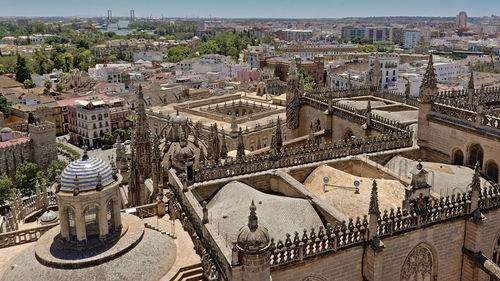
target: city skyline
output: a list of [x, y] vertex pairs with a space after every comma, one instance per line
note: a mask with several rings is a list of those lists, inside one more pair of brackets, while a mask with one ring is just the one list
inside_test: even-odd
[[[50, 0], [42, 2], [30, 0], [22, 0], [9, 3], [9, 7], [0, 11], [0, 16], [38, 16], [42, 17], [55, 16], [72, 16], [91, 17], [100, 16], [105, 17], [108, 9], [113, 10], [113, 16], [122, 17], [129, 15], [129, 10], [133, 9], [137, 18], [144, 17], [197, 17], [208, 18], [212, 17], [223, 18], [324, 18], [406, 16], [430, 16], [453, 17], [460, 11], [466, 11], [469, 16], [474, 17], [489, 16], [496, 13], [500, 14], [500, 2], [495, 3], [485, 0], [480, 0], [473, 3], [464, 0], [456, 1], [451, 6], [448, 2], [426, 0], [410, 3], [393, 0], [387, 0], [375, 2], [368, 0], [362, 0], [355, 3], [347, 1], [335, 1], [311, 0], [307, 2], [295, 0], [289, 0], [285, 8], [281, 7], [282, 2], [257, 0], [250, 5], [243, 3], [226, 0], [205, 1], [195, 0], [186, 1], [177, 5], [168, 1], [151, 0], [139, 5], [135, 1], [127, 0], [121, 1], [115, 0], [103, 1], [89, 0], [83, 5], [73, 5], [61, 0]], [[192, 7], [198, 7], [194, 11]], [[434, 8], [429, 10], [430, 5]], [[26, 9], [29, 5], [30, 9]]]

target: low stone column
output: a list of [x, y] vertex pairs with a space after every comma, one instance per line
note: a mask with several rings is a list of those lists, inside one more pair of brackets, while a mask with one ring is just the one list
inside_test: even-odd
[[102, 240], [106, 238], [106, 237], [109, 233], [107, 218], [107, 214], [106, 205], [104, 204], [105, 205], [100, 205], [98, 208], [97, 215], [99, 231], [99, 238]]
[[81, 209], [77, 209], [76, 211], [75, 209], [75, 223], [77, 238], [78, 243], [81, 244], [85, 244], [87, 240], [86, 234], [85, 221], [84, 217], [83, 212]]
[[69, 219], [68, 208], [65, 208], [64, 211], [60, 212], [60, 232], [61, 236], [64, 240], [69, 241], [70, 239], [69, 223]]

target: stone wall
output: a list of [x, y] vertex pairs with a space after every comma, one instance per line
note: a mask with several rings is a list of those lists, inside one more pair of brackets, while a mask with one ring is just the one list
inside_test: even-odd
[[335, 254], [322, 256], [296, 264], [292, 266], [277, 268], [272, 270], [271, 275], [273, 281], [301, 281], [305, 280], [332, 281], [343, 281], [347, 280], [352, 281], [363, 280], [361, 273], [362, 262], [361, 258], [363, 254], [363, 246], [357, 246], [340, 252]]

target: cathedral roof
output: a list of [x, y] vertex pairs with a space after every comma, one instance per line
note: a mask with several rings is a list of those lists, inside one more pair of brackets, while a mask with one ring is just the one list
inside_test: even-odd
[[[63, 171], [61, 175], [61, 190], [67, 190], [72, 191], [78, 183], [79, 190], [94, 190], [98, 182], [98, 174], [101, 178], [101, 183], [104, 187], [113, 181], [112, 176], [112, 169], [110, 164], [100, 159], [93, 158], [89, 158], [86, 160], [77, 160], [69, 164]], [[75, 182], [75, 178], [77, 178], [77, 183]]]

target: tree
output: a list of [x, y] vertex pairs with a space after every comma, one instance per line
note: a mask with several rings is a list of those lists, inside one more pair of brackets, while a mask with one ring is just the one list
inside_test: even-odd
[[13, 186], [12, 182], [9, 177], [4, 174], [3, 174], [1, 175], [0, 176], [0, 206], [5, 204], [8, 200], [12, 198], [12, 197], [15, 193], [16, 189]]
[[52, 72], [53, 65], [51, 61], [49, 59], [45, 51], [41, 50], [39, 50], [35, 52], [34, 59], [34, 68], [35, 72], [41, 75]]
[[211, 40], [201, 44], [199, 50], [200, 55], [209, 54], [217, 54], [219, 53], [219, 49], [216, 41], [212, 40]]
[[358, 52], [369, 52], [367, 53], [376, 52], [377, 50], [377, 48], [373, 45], [359, 45], [358, 43], [357, 48], [358, 46]]
[[23, 195], [28, 195], [32, 193], [36, 190], [36, 185], [38, 169], [37, 165], [34, 163], [24, 161], [16, 167], [16, 172], [15, 177], [17, 185], [17, 188], [21, 191]]
[[113, 134], [115, 137], [119, 136], [121, 140], [124, 140], [125, 139], [126, 131], [123, 129], [118, 129], [114, 130]]
[[63, 71], [66, 72], [70, 72], [72, 70], [73, 66], [73, 55], [69, 54], [71, 53], [65, 52], [63, 56]]
[[61, 83], [59, 81], [56, 85], [56, 91], [60, 93], [63, 91], [63, 87]]
[[37, 123], [36, 119], [31, 111], [30, 113], [29, 111], [28, 119], [28, 123], [31, 124], [35, 124]]
[[191, 49], [187, 47], [183, 46], [174, 46], [176, 47], [171, 47], [168, 51], [168, 61], [171, 62], [176, 63], [181, 61], [186, 58], [194, 55]]
[[31, 80], [31, 75], [26, 62], [26, 58], [20, 55], [17, 56], [16, 71], [16, 80], [21, 83], [22, 83], [26, 80]]
[[44, 84], [45, 89], [44, 90], [44, 94], [46, 94], [46, 95], [50, 94], [52, 86], [52, 83], [49, 79], [45, 81]]
[[299, 75], [303, 76], [304, 80], [304, 88], [305, 90], [309, 90], [312, 89], [315, 83], [315, 79], [302, 68], [300, 68], [298, 72], [299, 74]]
[[66, 163], [62, 161], [58, 160], [53, 160], [49, 165], [44, 176], [45, 180], [48, 184], [51, 184], [55, 182], [55, 179], [59, 170], [59, 174], [66, 166]]
[[29, 89], [37, 87], [36, 86], [32, 80], [31, 79], [27, 79], [25, 80], [24, 80], [23, 84], [25, 89]]
[[109, 132], [105, 132], [103, 136], [102, 135], [101, 139], [105, 144], [112, 144], [113, 142], [113, 135]]
[[10, 107], [11, 103], [7, 101], [8, 100], [4, 97], [0, 97], [0, 111], [3, 112], [5, 118], [9, 117], [10, 115]]

